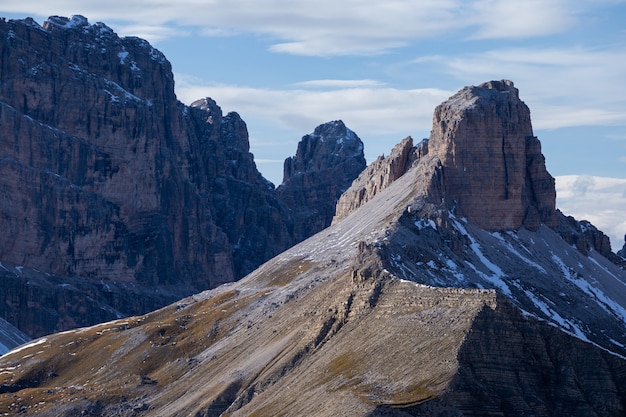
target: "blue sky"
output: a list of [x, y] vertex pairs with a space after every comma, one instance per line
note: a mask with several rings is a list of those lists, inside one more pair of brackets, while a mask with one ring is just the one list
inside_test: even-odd
[[[44, 1], [0, 1], [0, 14], [9, 18], [33, 17], [41, 24], [49, 15], [84, 15], [92, 23], [103, 21], [120, 35], [142, 36], [163, 52], [172, 63], [178, 98], [186, 104], [206, 96], [213, 97], [225, 112], [237, 111], [248, 124], [252, 152], [262, 173], [275, 184], [282, 182], [282, 161], [295, 153], [298, 140], [321, 123], [340, 118], [364, 140], [367, 161], [387, 152], [406, 135], [418, 140], [429, 136], [434, 107], [462, 87], [496, 79], [512, 79], [531, 112], [534, 131], [541, 141], [549, 172], [555, 176], [572, 175], [626, 179], [626, 0], [349, 0], [185, 0], [173, 2], [146, 0], [97, 2], [72, 0]], [[614, 208], [612, 217], [603, 214], [610, 228], [614, 248], [621, 245], [626, 231], [626, 185], [620, 198], [605, 199]], [[576, 212], [574, 216], [599, 217], [596, 209], [590, 213]]]

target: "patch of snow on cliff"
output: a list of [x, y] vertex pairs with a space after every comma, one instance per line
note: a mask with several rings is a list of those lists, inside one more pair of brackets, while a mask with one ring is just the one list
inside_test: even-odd
[[[548, 274], [546, 270], [542, 266], [528, 258], [522, 255], [511, 243], [506, 240], [498, 233], [491, 234], [497, 236], [501, 243], [508, 251], [516, 256], [521, 260], [532, 267], [545, 274]], [[529, 249], [523, 248], [527, 251]]]
[[120, 64], [123, 65], [125, 64], [127, 59], [129, 55], [129, 52], [124, 50], [124, 51], [119, 52], [117, 55], [120, 60]]
[[480, 246], [471, 234], [469, 234], [467, 230], [454, 215], [450, 214], [450, 218], [461, 233], [469, 238], [470, 242], [470, 247], [474, 253], [479, 259], [492, 273], [492, 275], [485, 274], [477, 269], [474, 265], [467, 261], [465, 263], [484, 279], [492, 283], [495, 287], [499, 288], [507, 295], [511, 296], [510, 287], [502, 280], [506, 276], [500, 268], [489, 260], [483, 253]]
[[557, 324], [562, 328], [582, 340], [589, 342], [589, 340], [585, 334], [580, 328], [579, 326], [575, 324], [571, 321], [565, 319], [555, 311], [548, 306], [545, 302], [541, 300], [535, 294], [528, 290], [524, 290], [524, 292], [537, 308], [542, 311], [545, 316], [546, 316], [556, 324]]
[[435, 222], [431, 219], [425, 219], [421, 218], [416, 221], [415, 222], [415, 226], [419, 229], [417, 230], [422, 230], [428, 227], [433, 228], [431, 229], [437, 230], [437, 227]]
[[617, 317], [625, 323], [626, 323], [626, 310], [620, 305], [609, 297], [599, 288], [592, 285], [586, 280], [581, 277], [574, 274], [571, 269], [566, 266], [562, 259], [554, 254], [552, 256], [553, 261], [558, 265], [567, 280], [571, 282], [586, 294], [590, 296], [598, 305], [608, 313]]

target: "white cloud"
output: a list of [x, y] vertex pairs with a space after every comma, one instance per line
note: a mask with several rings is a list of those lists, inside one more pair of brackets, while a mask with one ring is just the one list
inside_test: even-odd
[[473, 0], [423, 0], [417, 1], [395, 0], [327, 0], [305, 1], [267, 0], [215, 0], [211, 1], [185, 0], [166, 2], [154, 0], [91, 2], [72, 0], [60, 0], [52, 3], [41, 0], [25, 2], [1, 1], [0, 5], [7, 13], [21, 13], [38, 16], [83, 14], [91, 20], [120, 23], [114, 28], [122, 35], [139, 35], [133, 28], [142, 27], [140, 33], [152, 42], [183, 27], [195, 27], [196, 33], [213, 36], [222, 36], [241, 33], [258, 34], [267, 37], [273, 51], [294, 54], [315, 56], [380, 54], [419, 40], [435, 39], [443, 34], [469, 32], [476, 38], [528, 38], [559, 32], [569, 26], [575, 19], [570, 6], [563, 0], [530, 0], [523, 2], [515, 0]]
[[609, 236], [613, 250], [615, 251], [621, 248], [624, 243], [624, 236], [626, 232], [626, 178], [612, 178], [583, 175], [567, 175], [565, 176], [556, 176], [557, 206], [564, 214], [572, 216], [578, 220], [587, 220]]
[[368, 87], [377, 87], [385, 84], [381, 82], [376, 80], [367, 79], [349, 80], [331, 80], [328, 79], [324, 80], [312, 80], [301, 82], [295, 83], [294, 86], [305, 87], [318, 87], [345, 88]]
[[[191, 77], [176, 73], [177, 95], [180, 100], [188, 104], [200, 98], [208, 96], [216, 100], [225, 111], [235, 110], [248, 120], [250, 116], [268, 121], [284, 127], [297, 129], [301, 132], [307, 132], [318, 124], [337, 119], [341, 119], [352, 129], [358, 132], [366, 132], [373, 135], [380, 134], [398, 135], [398, 139], [418, 130], [429, 130], [432, 122], [432, 116], [435, 106], [448, 98], [453, 92], [436, 89], [395, 89], [371, 80], [341, 80], [337, 82], [330, 80], [317, 80], [299, 83], [299, 87], [312, 86], [312, 89], [301, 88], [278, 90], [229, 85], [206, 85]], [[333, 87], [339, 88], [317, 89], [318, 86]]]
[[526, 38], [547, 35], [561, 32], [574, 24], [577, 20], [570, 6], [564, 1], [527, 0], [523, 1], [513, 0], [506, 1], [498, 0], [484, 0], [474, 2], [471, 6], [473, 18], [478, 28], [472, 37], [477, 39]]
[[563, 127], [615, 124], [626, 124], [626, 85], [623, 81], [623, 76], [626, 72], [626, 49], [622, 47], [611, 49], [598, 49], [578, 47], [558, 48], [525, 47], [496, 49], [478, 53], [452, 56], [426, 56], [417, 58], [412, 62], [416, 65], [438, 65], [446, 72], [456, 78], [472, 84], [476, 80], [485, 80], [506, 78], [514, 81], [521, 93], [521, 98], [531, 107], [533, 118], [533, 127], [541, 129], [551, 129]]

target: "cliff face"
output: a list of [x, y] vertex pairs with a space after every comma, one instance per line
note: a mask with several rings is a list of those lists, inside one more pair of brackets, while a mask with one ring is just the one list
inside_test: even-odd
[[337, 203], [336, 214], [333, 221], [338, 221], [371, 199], [377, 194], [386, 188], [393, 182], [403, 175], [412, 165], [417, 160], [428, 152], [427, 141], [423, 141], [417, 146], [413, 146], [413, 138], [407, 137], [393, 148], [388, 157], [380, 156], [364, 170], [360, 174], [350, 187], [340, 198]]
[[[33, 336], [97, 322], [103, 315], [106, 319], [149, 311], [183, 296], [241, 278], [269, 258], [320, 229], [321, 223], [316, 221], [294, 234], [294, 214], [257, 170], [250, 150], [246, 125], [237, 113], [224, 114], [214, 101], [204, 98], [187, 107], [176, 100], [170, 62], [146, 41], [132, 37], [120, 38], [103, 23], [90, 24], [83, 16], [49, 18], [42, 27], [32, 20], [0, 21], [0, 184], [1, 197], [0, 214], [0, 260], [10, 267], [4, 273], [2, 316], [11, 321], [33, 308], [35, 319], [47, 311], [65, 310], [64, 292], [56, 287], [71, 282], [72, 298], [86, 305], [102, 304], [94, 310], [89, 306], [82, 313], [66, 311], [55, 320], [21, 325]], [[24, 300], [24, 285], [30, 285], [20, 272], [28, 270], [57, 296]], [[292, 199], [303, 200], [314, 206], [335, 205], [335, 193], [305, 195], [309, 190], [303, 187], [292, 193]], [[103, 288], [133, 296], [111, 297], [102, 294]]]
[[294, 235], [298, 242], [311, 235], [309, 229], [321, 230], [330, 225], [335, 213], [337, 200], [367, 166], [363, 152], [363, 143], [355, 133], [349, 129], [340, 121], [334, 121], [318, 126], [312, 134], [305, 135], [299, 143], [296, 155], [285, 160], [283, 182], [277, 189], [278, 196], [294, 212]]
[[475, 87], [465, 87], [435, 109], [431, 136], [429, 142], [429, 152], [438, 157], [443, 167], [442, 190], [447, 203], [455, 206], [459, 215], [467, 217], [472, 223], [489, 230], [510, 230], [525, 226], [535, 230], [541, 223], [556, 227], [554, 180], [546, 170], [538, 139], [533, 135], [529, 109], [519, 98], [518, 91], [510, 80], [488, 82]]

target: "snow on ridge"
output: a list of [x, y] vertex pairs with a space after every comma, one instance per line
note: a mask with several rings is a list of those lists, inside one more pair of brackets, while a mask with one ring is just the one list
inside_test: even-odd
[[[552, 253], [552, 260], [558, 265], [562, 272], [564, 277], [575, 285], [586, 294], [604, 310], [608, 313], [617, 317], [626, 324], [626, 309], [605, 294], [601, 289], [579, 276], [573, 274], [571, 269], [556, 255]], [[597, 263], [591, 256], [589, 259]]]
[[43, 338], [33, 341], [33, 342], [22, 345], [8, 352], [7, 355], [11, 355], [19, 352], [24, 350], [44, 343], [47, 342], [47, 338]]
[[543, 312], [545, 316], [552, 320], [556, 324], [564, 330], [568, 331], [576, 337], [584, 341], [588, 342], [590, 341], [580, 327], [571, 321], [564, 318], [557, 312], [551, 308], [535, 294], [529, 290], [523, 289], [525, 294], [533, 303], [537, 308]]
[[[508, 251], [516, 256], [521, 260], [530, 266], [547, 275], [548, 273], [545, 268], [544, 268], [536, 262], [535, 262], [528, 258], [524, 256], [509, 242], [505, 239], [498, 233], [492, 233], [492, 236], [495, 236]], [[527, 250], [529, 249], [523, 248]]]
[[506, 276], [502, 270], [495, 264], [488, 259], [483, 253], [479, 244], [455, 216], [450, 213], [450, 218], [461, 233], [469, 238], [470, 242], [470, 247], [474, 253], [479, 259], [492, 273], [491, 276], [480, 271], [471, 263], [466, 261], [466, 264], [484, 279], [503, 291], [506, 295], [511, 296], [512, 294], [510, 289], [503, 279]]

